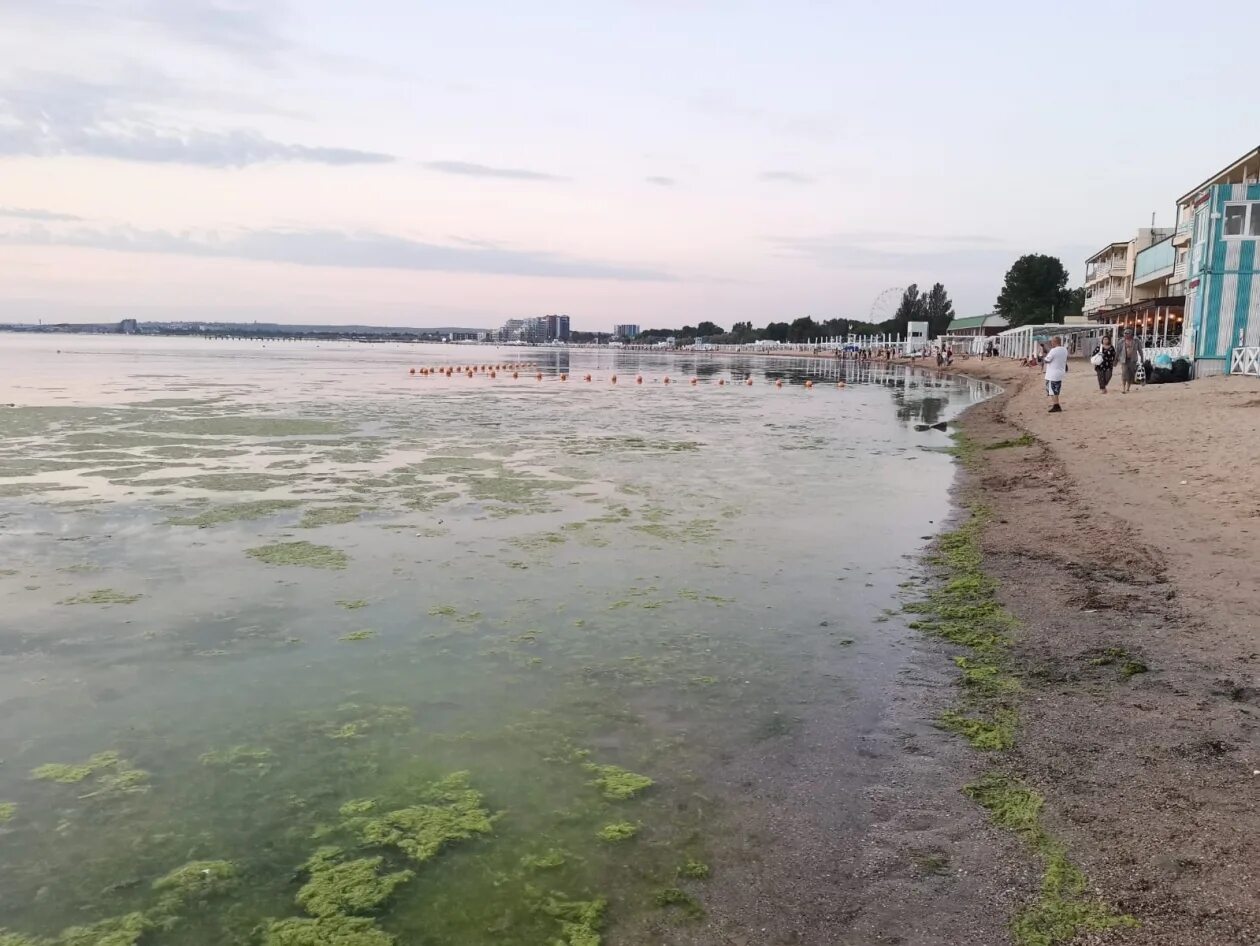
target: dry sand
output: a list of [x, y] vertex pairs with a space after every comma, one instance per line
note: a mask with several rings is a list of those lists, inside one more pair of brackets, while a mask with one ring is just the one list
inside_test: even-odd
[[[1003, 602], [1023, 621], [1015, 656], [1026, 686], [1015, 764], [1047, 798], [1047, 820], [1105, 897], [1142, 920], [1142, 928], [1090, 940], [1166, 946], [1222, 946], [1260, 942], [1260, 477], [1260, 380], [1234, 377], [1158, 386], [1102, 396], [1087, 361], [1073, 360], [1063, 394], [1064, 413], [1050, 415], [1039, 372], [1004, 361], [969, 359], [954, 370], [1002, 383], [1007, 393], [968, 412], [963, 431], [981, 447], [1031, 433], [1033, 445], [977, 452], [960, 494], [963, 501], [984, 503], [993, 514], [983, 536], [986, 570], [1001, 581]], [[1150, 669], [1131, 677], [1091, 662], [1107, 648], [1118, 648]]]

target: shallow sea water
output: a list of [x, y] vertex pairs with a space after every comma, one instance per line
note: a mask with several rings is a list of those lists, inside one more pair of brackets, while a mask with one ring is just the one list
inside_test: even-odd
[[[694, 922], [704, 908], [706, 880], [742, 842], [738, 822], [708, 773], [746, 745], [791, 737], [820, 691], [852, 701], [855, 733], [902, 664], [903, 623], [888, 618], [927, 538], [947, 516], [951, 466], [945, 434], [914, 428], [950, 418], [988, 392], [972, 381], [836, 363], [480, 348], [52, 336], [0, 338], [0, 402], [0, 449], [0, 929], [69, 943], [331, 943], [312, 930], [287, 940], [269, 922], [309, 915], [298, 899], [317, 848], [337, 844], [346, 858], [381, 856], [378, 872], [414, 871], [382, 904], [345, 911], [369, 918], [347, 946], [389, 934], [405, 944], [644, 942], [644, 932]], [[418, 860], [390, 841], [365, 840], [364, 819], [424, 803], [429, 785], [462, 771], [493, 823]], [[155, 880], [191, 861], [230, 861], [233, 878], [161, 913]], [[519, 378], [410, 375], [411, 367], [524, 362]], [[595, 781], [606, 764], [652, 779], [648, 789], [612, 799]], [[135, 932], [75, 940], [65, 929], [140, 913]], [[46, 763], [81, 764], [101, 752], [117, 753], [74, 782], [32, 776]], [[614, 843], [598, 836], [607, 825], [632, 825], [638, 833]], [[605, 900], [603, 916], [572, 906]]]

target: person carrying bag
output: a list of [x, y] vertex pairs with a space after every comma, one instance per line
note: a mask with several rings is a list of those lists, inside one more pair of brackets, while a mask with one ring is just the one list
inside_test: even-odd
[[1100, 391], [1103, 395], [1108, 393], [1108, 386], [1112, 378], [1117, 356], [1117, 352], [1109, 335], [1104, 335], [1099, 345], [1090, 360], [1095, 369]]

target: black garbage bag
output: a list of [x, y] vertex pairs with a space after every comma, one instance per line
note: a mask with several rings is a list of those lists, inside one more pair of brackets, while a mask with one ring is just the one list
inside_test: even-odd
[[1189, 382], [1191, 375], [1191, 367], [1189, 361], [1184, 358], [1177, 358], [1173, 363], [1171, 370], [1172, 377], [1171, 380], [1176, 383]]

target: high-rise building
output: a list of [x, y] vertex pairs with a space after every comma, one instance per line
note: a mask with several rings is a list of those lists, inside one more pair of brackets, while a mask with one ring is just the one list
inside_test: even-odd
[[613, 336], [619, 338], [629, 340], [635, 338], [640, 332], [640, 326], [635, 324], [619, 324], [613, 326]]
[[547, 315], [520, 320], [508, 320], [498, 334], [500, 342], [524, 342], [528, 344], [544, 344], [557, 341], [566, 342], [570, 339], [570, 318], [566, 315]]

